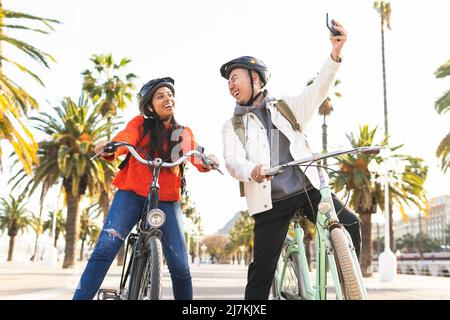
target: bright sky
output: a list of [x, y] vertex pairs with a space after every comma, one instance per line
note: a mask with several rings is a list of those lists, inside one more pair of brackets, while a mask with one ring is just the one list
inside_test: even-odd
[[[192, 128], [197, 140], [211, 153], [218, 155], [223, 167], [221, 132], [222, 124], [232, 116], [234, 101], [228, 93], [226, 81], [220, 77], [219, 68], [225, 62], [240, 55], [251, 55], [261, 58], [270, 68], [272, 75], [268, 88], [272, 96], [300, 93], [308, 80], [314, 77], [331, 51], [328, 31], [325, 26], [325, 12], [343, 24], [349, 35], [343, 51], [344, 61], [336, 77], [343, 82], [338, 88], [343, 98], [333, 100], [335, 110], [329, 118], [329, 150], [349, 146], [345, 134], [356, 130], [361, 124], [380, 125], [380, 140], [383, 134], [383, 110], [380, 27], [379, 15], [372, 9], [373, 0], [270, 1], [256, 0], [198, 1], [78, 0], [3, 0], [3, 7], [59, 20], [63, 22], [51, 36], [31, 35], [16, 31], [15, 35], [52, 54], [57, 60], [49, 72], [7, 46], [4, 50], [5, 55], [23, 63], [39, 75], [47, 87], [42, 88], [17, 74], [16, 69], [6, 68], [6, 72], [11, 75], [41, 102], [41, 111], [48, 111], [66, 96], [77, 99], [81, 91], [81, 71], [91, 66], [89, 59], [93, 54], [112, 53], [116, 60], [126, 56], [132, 60], [128, 70], [138, 75], [137, 88], [152, 77], [171, 76], [176, 80], [177, 118], [179, 122]], [[450, 4], [447, 0], [417, 1], [392, 0], [392, 30], [385, 33], [389, 127], [393, 144], [406, 144], [401, 152], [424, 158], [430, 169], [426, 187], [431, 197], [450, 193], [450, 175], [442, 175], [435, 154], [437, 145], [449, 130], [449, 115], [441, 116], [434, 111], [434, 101], [450, 87], [450, 79], [435, 79], [433, 72], [450, 58], [448, 15]], [[188, 186], [193, 200], [201, 213], [206, 233], [212, 233], [221, 227], [238, 211], [246, 208], [245, 200], [239, 198], [237, 181], [227, 174], [223, 177], [217, 173], [199, 174], [193, 167], [188, 174]], [[308, 131], [310, 143], [317, 152], [321, 150], [321, 118], [317, 115], [310, 123]], [[3, 163], [5, 168], [0, 184], [0, 196], [9, 194], [5, 181], [8, 177], [9, 147], [4, 143]], [[125, 121], [138, 114], [136, 104], [132, 102], [123, 114]]]

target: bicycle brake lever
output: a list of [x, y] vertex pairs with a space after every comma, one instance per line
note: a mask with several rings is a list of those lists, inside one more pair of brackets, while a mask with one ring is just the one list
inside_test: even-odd
[[379, 154], [381, 149], [380, 147], [361, 147], [360, 146], [359, 151], [365, 154]]
[[214, 170], [218, 171], [221, 175], [225, 175], [224, 174], [220, 169], [218, 169], [217, 165], [214, 165], [212, 166]]
[[92, 161], [98, 157], [100, 156], [100, 154], [104, 151], [100, 151], [100, 152], [96, 154], [90, 158], [90, 161]]
[[96, 154], [92, 157], [91, 156], [90, 161], [92, 161], [103, 153], [105, 152], [108, 153], [114, 153], [117, 149], [117, 145], [116, 147], [117, 142], [111, 141], [104, 146], [103, 150]]
[[218, 168], [217, 164], [212, 160], [205, 156], [202, 156], [202, 160], [204, 164], [209, 165], [213, 168], [212, 169], [217, 171], [222, 175], [224, 175], [222, 171], [219, 169]]

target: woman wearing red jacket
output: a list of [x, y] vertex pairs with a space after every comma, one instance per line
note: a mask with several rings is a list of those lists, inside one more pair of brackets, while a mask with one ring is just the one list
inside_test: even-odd
[[[92, 299], [100, 287], [110, 266], [127, 236], [139, 220], [142, 212], [152, 179], [152, 173], [149, 167], [140, 163], [133, 157], [127, 156], [125, 164], [112, 182], [118, 189], [112, 202], [110, 210], [93, 253], [83, 273], [77, 288], [72, 299]], [[199, 147], [195, 141], [191, 130], [178, 124], [174, 118], [175, 100], [174, 80], [168, 77], [150, 80], [143, 86], [138, 95], [140, 115], [135, 117], [127, 124], [125, 129], [117, 134], [111, 141], [123, 141], [140, 147], [153, 158], [158, 157], [170, 162], [175, 161], [180, 155]], [[180, 205], [182, 182], [182, 171], [180, 167], [162, 168], [159, 177], [159, 205], [166, 215], [166, 222], [161, 228], [163, 250], [172, 279], [173, 292], [175, 299], [192, 299], [192, 285], [187, 252], [182, 225]], [[129, 151], [124, 147], [119, 147], [115, 153], [111, 154], [101, 153], [105, 159], [111, 161]], [[198, 159], [192, 157], [191, 162], [199, 171], [204, 172], [211, 170], [211, 166], [202, 164]], [[100, 153], [107, 142], [102, 142], [96, 145], [95, 151]], [[218, 163], [216, 156], [210, 155], [208, 157]]]

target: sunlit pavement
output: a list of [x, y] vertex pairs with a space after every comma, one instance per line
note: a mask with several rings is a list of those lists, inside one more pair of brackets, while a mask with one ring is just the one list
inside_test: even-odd
[[[39, 262], [2, 262], [0, 266], [0, 300], [66, 300], [71, 299], [73, 292], [77, 285], [85, 264], [81, 263], [74, 269], [62, 269], [62, 267], [49, 266]], [[380, 282], [377, 272], [370, 278], [366, 278], [365, 282], [370, 299], [383, 300], [450, 300], [450, 278], [446, 277], [418, 276], [414, 275], [397, 275], [394, 282]], [[214, 300], [238, 300], [243, 299], [247, 273], [247, 266], [223, 265], [191, 264], [194, 292], [194, 299], [203, 300], [209, 299]], [[119, 285], [122, 267], [112, 266], [101, 288], [117, 289]], [[164, 268], [163, 277], [163, 299], [173, 299], [169, 272]]]

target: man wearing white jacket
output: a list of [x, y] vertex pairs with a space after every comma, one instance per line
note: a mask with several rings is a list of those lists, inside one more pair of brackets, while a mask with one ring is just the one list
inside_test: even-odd
[[[315, 169], [304, 171], [298, 167], [291, 167], [275, 177], [264, 176], [264, 170], [279, 164], [307, 157], [312, 155], [304, 132], [306, 125], [328, 94], [342, 60], [340, 55], [347, 34], [342, 25], [334, 21], [334, 27], [342, 35], [334, 36], [330, 33], [332, 51], [322, 68], [317, 79], [299, 95], [283, 97], [282, 100], [295, 118], [296, 123], [286, 117], [286, 112], [281, 112], [279, 106], [280, 101], [269, 97], [264, 88], [270, 76], [265, 64], [256, 58], [245, 56], [227, 62], [220, 69], [222, 76], [228, 80], [229, 92], [237, 100], [233, 118], [225, 123], [222, 130], [225, 164], [231, 175], [242, 183], [250, 215], [255, 219], [254, 236], [254, 258], [248, 269], [248, 281], [245, 293], [245, 299], [268, 299], [273, 277], [290, 221], [296, 210], [303, 209], [303, 214], [314, 223], [320, 197], [318, 176]], [[361, 241], [359, 219], [333, 195], [333, 199], [337, 212], [341, 211], [339, 218], [351, 235], [358, 257]]]

